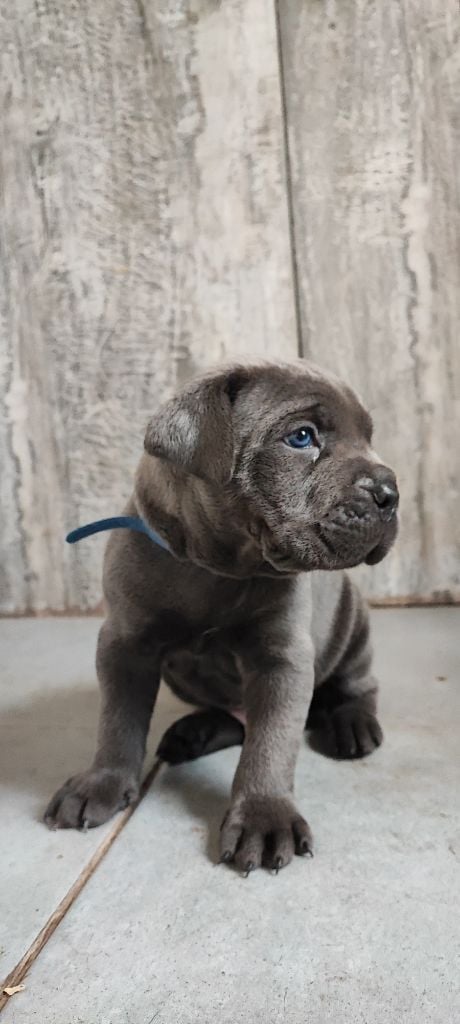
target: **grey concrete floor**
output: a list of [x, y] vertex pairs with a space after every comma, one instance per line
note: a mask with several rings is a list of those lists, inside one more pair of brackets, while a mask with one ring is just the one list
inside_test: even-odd
[[[383, 610], [373, 614], [377, 670], [382, 683], [381, 716], [386, 735], [385, 745], [365, 762], [334, 763], [303, 745], [297, 773], [298, 804], [314, 829], [317, 853], [313, 861], [298, 860], [275, 878], [262, 871], [245, 880], [224, 866], [215, 867], [216, 833], [225, 808], [238, 751], [226, 751], [161, 774], [27, 974], [24, 991], [11, 997], [3, 1012], [5, 1024], [199, 1024], [234, 1024], [238, 1022], [364, 1024], [454, 1024], [460, 1020], [460, 798], [460, 610]], [[3, 978], [24, 952], [112, 825], [84, 834], [47, 831], [39, 819], [48, 795], [66, 777], [87, 764], [94, 744], [97, 704], [93, 665], [97, 621], [61, 620], [0, 621], [0, 640], [3, 669], [0, 688], [1, 756], [0, 971]], [[157, 709], [149, 745], [151, 753], [161, 732], [183, 709], [164, 692]]]

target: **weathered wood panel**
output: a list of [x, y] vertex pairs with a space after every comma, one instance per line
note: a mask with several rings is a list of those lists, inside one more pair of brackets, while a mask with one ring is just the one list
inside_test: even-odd
[[0, 156], [1, 192], [1, 389], [5, 398], [0, 413], [2, 559], [0, 585], [0, 611], [8, 612], [93, 608], [99, 600], [102, 538], [67, 550], [62, 537], [72, 525], [118, 511], [128, 494], [148, 415], [173, 386], [208, 362], [235, 354], [297, 354], [286, 195], [275, 16], [271, 0], [167, 0], [119, 0], [114, 4], [84, 0], [62, 4], [61, 0], [19, 0], [3, 5], [1, 77], [4, 115]]
[[[4, 8], [1, 30], [2, 146], [0, 150], [0, 420], [2, 556], [0, 563], [0, 611], [91, 609], [99, 600], [102, 538], [69, 551], [61, 539], [71, 524], [118, 511], [128, 493], [146, 419], [157, 402], [202, 365], [232, 354], [295, 355], [296, 341], [274, 4], [265, 0], [168, 0], [121, 0], [109, 11], [106, 3], [19, 0]], [[374, 412], [378, 450], [398, 469], [402, 490], [402, 532], [395, 553], [381, 566], [362, 574], [365, 588], [374, 599], [460, 598], [459, 451], [460, 182], [458, 177], [460, 88], [459, 14], [456, 0], [388, 0], [386, 4], [362, 0], [281, 0], [278, 4], [288, 138], [298, 296], [303, 352], [351, 379]]]
[[361, 577], [372, 598], [460, 598], [460, 249], [460, 20], [457, 0], [301, 0], [282, 0], [280, 7], [285, 90], [289, 135], [296, 259], [304, 353], [349, 378], [373, 409], [376, 426], [376, 447], [398, 471], [402, 494], [402, 530], [394, 555], [374, 570], [364, 570]]

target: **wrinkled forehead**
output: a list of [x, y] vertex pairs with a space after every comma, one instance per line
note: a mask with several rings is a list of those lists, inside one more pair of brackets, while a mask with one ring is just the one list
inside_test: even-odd
[[290, 415], [309, 414], [314, 419], [316, 414], [329, 422], [331, 428], [345, 434], [369, 435], [371, 431], [371, 421], [369, 415], [352, 389], [339, 379], [308, 364], [299, 361], [293, 365], [267, 367], [254, 376], [248, 399], [248, 411], [256, 419], [261, 427], [266, 427]]

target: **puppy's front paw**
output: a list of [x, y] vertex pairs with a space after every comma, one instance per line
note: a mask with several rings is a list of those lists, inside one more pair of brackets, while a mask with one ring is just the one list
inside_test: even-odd
[[109, 769], [98, 769], [84, 772], [69, 779], [53, 796], [44, 814], [44, 821], [51, 829], [70, 828], [80, 829], [97, 826], [104, 823], [118, 811], [126, 807], [136, 799], [139, 791], [137, 782], [121, 770]]
[[332, 713], [330, 723], [330, 729], [334, 755], [341, 759], [353, 759], [366, 756], [383, 742], [383, 733], [377, 718], [369, 711], [358, 706], [343, 704], [336, 708]]
[[221, 827], [220, 848], [221, 862], [234, 862], [238, 869], [247, 875], [253, 870], [262, 865], [276, 871], [289, 864], [295, 854], [312, 856], [312, 836], [308, 824], [300, 815], [289, 799], [251, 796], [237, 799], [228, 812]]

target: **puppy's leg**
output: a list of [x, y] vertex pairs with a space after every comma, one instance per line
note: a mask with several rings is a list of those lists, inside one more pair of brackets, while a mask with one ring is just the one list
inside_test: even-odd
[[179, 764], [222, 749], [243, 744], [245, 732], [242, 722], [225, 711], [215, 708], [209, 708], [185, 716], [172, 724], [164, 734], [158, 747], [157, 754], [162, 760], [172, 765]]
[[154, 652], [143, 653], [137, 641], [123, 639], [114, 634], [109, 623], [104, 623], [99, 635], [97, 658], [97, 667], [102, 696], [102, 707], [100, 716], [97, 751], [92, 765], [88, 770], [69, 779], [52, 798], [45, 812], [45, 821], [51, 828], [71, 828], [92, 827], [103, 823], [117, 811], [133, 802], [138, 794], [147, 733], [160, 679], [160, 659]]
[[[360, 758], [369, 754], [382, 743], [383, 733], [376, 716], [378, 684], [371, 672], [372, 652], [369, 635], [369, 619], [366, 605], [359, 594], [358, 601], [353, 610], [352, 628], [342, 656], [330, 677], [318, 686], [314, 694], [307, 721], [307, 727], [317, 731], [323, 752], [342, 759]], [[353, 596], [356, 602], [357, 596], [356, 589]]]
[[287, 619], [281, 623], [273, 621], [258, 624], [258, 636], [251, 636], [251, 647], [241, 652], [240, 662], [245, 690], [245, 709], [247, 717], [246, 736], [232, 791], [232, 802], [221, 829], [221, 859], [226, 862], [234, 860], [237, 866], [246, 873], [263, 864], [277, 871], [291, 860], [294, 854], [311, 853], [311, 833], [307, 823], [298, 812], [293, 801], [294, 773], [297, 756], [313, 686], [313, 650], [309, 637], [292, 635]]

